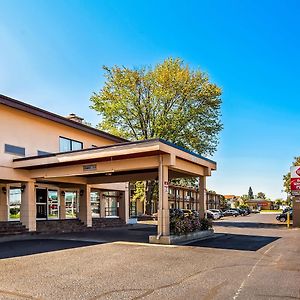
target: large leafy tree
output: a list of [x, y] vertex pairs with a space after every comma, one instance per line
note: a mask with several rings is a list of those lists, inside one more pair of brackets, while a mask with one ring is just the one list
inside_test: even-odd
[[[106, 80], [102, 89], [91, 97], [91, 107], [99, 113], [102, 120], [98, 127], [113, 134], [121, 136], [130, 140], [139, 140], [155, 138], [162, 138], [203, 155], [210, 155], [215, 152], [218, 142], [218, 135], [222, 128], [222, 124], [220, 120], [221, 90], [216, 84], [211, 83], [207, 75], [200, 70], [195, 70], [191, 68], [180, 59], [169, 58], [153, 67], [131, 68], [117, 66], [111, 67], [104, 66]], [[148, 181], [144, 188], [146, 192], [146, 213], [153, 213], [151, 205], [153, 198], [157, 197], [155, 182]], [[143, 187], [139, 185], [139, 189], [142, 193]]]
[[[283, 181], [284, 191], [289, 194], [291, 193], [290, 183], [291, 181], [291, 173], [289, 172], [285, 175], [283, 175]], [[292, 164], [294, 166], [300, 166], [300, 156], [296, 157], [294, 157], [294, 160]]]
[[106, 80], [100, 92], [94, 93], [91, 99], [92, 103], [91, 107], [101, 115], [102, 121], [98, 128], [131, 140], [139, 140], [155, 138], [162, 138], [204, 155], [213, 154], [218, 144], [218, 134], [223, 127], [220, 120], [221, 90], [216, 84], [211, 83], [207, 75], [200, 70], [192, 69], [180, 59], [169, 58], [152, 68], [137, 68], [133, 69], [119, 66], [109, 67], [104, 66]]

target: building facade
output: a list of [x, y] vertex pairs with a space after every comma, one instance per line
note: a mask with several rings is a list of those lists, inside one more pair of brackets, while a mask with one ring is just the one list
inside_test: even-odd
[[30, 231], [37, 231], [37, 224], [41, 221], [46, 221], [75, 219], [80, 221], [87, 227], [92, 227], [96, 219], [112, 220], [117, 218], [127, 222], [129, 218], [129, 197], [128, 182], [140, 180], [158, 180], [158, 193], [159, 197], [158, 206], [158, 237], [169, 235], [169, 206], [168, 202], [169, 194], [168, 183], [172, 178], [193, 177], [199, 177], [199, 186], [197, 204], [190, 202], [204, 217], [205, 203], [205, 177], [211, 175], [211, 171], [216, 169], [216, 163], [199, 155], [160, 139], [131, 142], [96, 129], [82, 124], [82, 119], [73, 114], [66, 118], [6, 96], [0, 94], [0, 221], [8, 222], [18, 220]]
[[[0, 103], [0, 140], [1, 144], [0, 165], [0, 221], [20, 221], [32, 230], [36, 229], [36, 220], [51, 220], [75, 219], [80, 217], [80, 202], [85, 191], [84, 186], [64, 180], [60, 182], [37, 180], [28, 183], [29, 177], [27, 171], [14, 169], [14, 159], [29, 157], [44, 157], [53, 153], [63, 153], [71, 151], [78, 151], [89, 148], [94, 148], [124, 142], [125, 140], [100, 131], [82, 124], [82, 119], [73, 114], [66, 118], [50, 113], [5, 96], [1, 96]], [[125, 211], [123, 207], [126, 188], [126, 183], [112, 183], [100, 185], [92, 185], [90, 193], [92, 218], [120, 218], [126, 222]], [[36, 199], [34, 208], [29, 202], [25, 208], [25, 198], [29, 192], [28, 186], [34, 185], [34, 195], [28, 196]], [[35, 211], [36, 219], [29, 222], [28, 214], [30, 209]]]

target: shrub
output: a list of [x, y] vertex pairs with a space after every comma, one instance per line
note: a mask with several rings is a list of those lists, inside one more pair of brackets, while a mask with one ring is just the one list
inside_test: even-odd
[[212, 228], [212, 223], [210, 220], [206, 219], [200, 219], [198, 215], [194, 214], [184, 215], [182, 211], [178, 209], [170, 211], [170, 230], [171, 234], [177, 235], [181, 235], [190, 233], [199, 230], [207, 230]]

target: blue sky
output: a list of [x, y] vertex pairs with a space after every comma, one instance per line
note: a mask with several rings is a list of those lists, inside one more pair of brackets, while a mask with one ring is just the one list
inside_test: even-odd
[[212, 158], [218, 162], [218, 169], [208, 181], [208, 188], [224, 194], [246, 194], [250, 185], [255, 193], [262, 191], [272, 198], [286, 196], [282, 191], [282, 175], [287, 172], [294, 156], [300, 155], [299, 120], [300, 100], [298, 91], [300, 84], [300, 59], [299, 54], [300, 38], [300, 1], [212, 1], [61, 1], [28, 1], [0, 0], [0, 93], [10, 96], [63, 115], [74, 111], [95, 125], [99, 119], [98, 115], [89, 109], [89, 98], [94, 91], [99, 91], [103, 83], [102, 65], [124, 65], [131, 67], [155, 64], [170, 56], [180, 57], [192, 66], [208, 73], [212, 81], [223, 88], [222, 118], [224, 125], [217, 153]]

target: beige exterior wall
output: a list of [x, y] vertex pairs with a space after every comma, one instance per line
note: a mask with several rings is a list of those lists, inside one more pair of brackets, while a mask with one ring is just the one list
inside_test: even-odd
[[[18, 185], [20, 181], [26, 184], [25, 193], [22, 193], [21, 218], [22, 223], [30, 230], [35, 230], [36, 222], [35, 189], [38, 187], [46, 187], [58, 190], [58, 196], [60, 200], [59, 219], [66, 219], [65, 198], [61, 195], [61, 191], [69, 189], [60, 188], [54, 184], [33, 183], [30, 171], [20, 170], [13, 169], [13, 159], [23, 157], [5, 152], [5, 144], [21, 147], [25, 148], [25, 157], [33, 156], [37, 156], [39, 151], [52, 153], [56, 153], [60, 151], [60, 145], [59, 136], [84, 143], [83, 148], [92, 148], [92, 144], [99, 147], [117, 143], [111, 139], [91, 134], [81, 130], [65, 125], [13, 108], [0, 104], [0, 203], [0, 221], [5, 221], [9, 219], [9, 211], [8, 202], [9, 186], [4, 183], [14, 182]], [[91, 226], [91, 221], [90, 202], [86, 200], [90, 193], [85, 193], [85, 197], [80, 197], [79, 201], [81, 205], [80, 217], [87, 226]], [[113, 190], [126, 191], [126, 183], [109, 183], [107, 184], [97, 184], [90, 187], [108, 190]], [[76, 183], [72, 178], [66, 178], [65, 182]], [[70, 187], [71, 191], [79, 189], [79, 185], [74, 185], [74, 189]], [[7, 193], [3, 194], [2, 187], [7, 187]], [[123, 218], [127, 221], [128, 217], [124, 212]]]
[[[6, 169], [12, 167], [12, 160], [15, 158], [20, 158], [20, 156], [9, 154], [4, 152], [4, 145], [8, 144], [20, 147], [24, 147], [26, 152], [26, 156], [36, 156], [38, 150], [52, 153], [59, 152], [59, 137], [61, 136], [78, 141], [83, 142], [83, 148], [91, 148], [92, 145], [101, 146], [115, 144], [116, 142], [105, 138], [96, 136], [74, 128], [61, 124], [15, 109], [0, 104], [0, 168], [1, 178], [4, 179], [4, 172], [8, 178], [17, 176], [17, 172]], [[19, 174], [23, 174], [26, 172], [19, 172]], [[10, 178], [14, 180], [18, 178]]]

